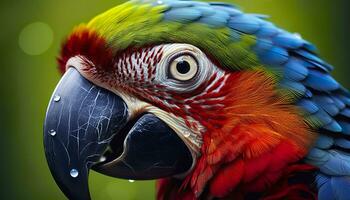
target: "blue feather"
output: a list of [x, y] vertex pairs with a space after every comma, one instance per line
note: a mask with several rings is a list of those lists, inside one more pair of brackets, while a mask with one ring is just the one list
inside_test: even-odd
[[346, 117], [349, 117], [350, 119], [350, 109], [348, 108], [344, 109], [339, 113], [342, 115]]
[[342, 127], [334, 120], [332, 120], [332, 122], [322, 127], [325, 129], [333, 132], [342, 132]]
[[203, 17], [207, 17], [211, 15], [215, 14], [215, 10], [211, 7], [207, 6], [196, 6], [195, 9], [199, 11], [200, 13], [201, 11], [201, 16]]
[[164, 19], [166, 20], [179, 22], [183, 23], [187, 23], [195, 20], [201, 17], [201, 12], [193, 8], [175, 8], [177, 9], [172, 9], [164, 13]]
[[232, 4], [221, 3], [217, 2], [213, 2], [209, 4], [214, 8], [214, 9], [228, 12], [230, 15], [231, 16], [236, 16], [244, 14], [240, 11], [237, 7], [232, 5]]
[[307, 86], [319, 91], [328, 91], [335, 90], [339, 88], [339, 86], [338, 82], [333, 79], [329, 74], [322, 73], [314, 70], [309, 70], [309, 74], [307, 78], [304, 80], [304, 84]]
[[324, 64], [324, 61], [320, 59], [320, 58], [313, 54], [304, 50], [297, 50], [294, 52], [305, 58], [309, 60], [309, 61], [313, 61], [320, 64]]
[[270, 22], [264, 21], [259, 22], [261, 23], [261, 24], [260, 28], [256, 34], [259, 38], [266, 38], [274, 36], [277, 34], [279, 29], [277, 29], [277, 27]]
[[350, 98], [340, 94], [336, 94], [335, 96], [348, 106], [350, 106]]
[[161, 0], [162, 1], [166, 3], [166, 4], [172, 8], [180, 8], [189, 7], [193, 5], [193, 2], [189, 1], [179, 1]]
[[284, 65], [284, 74], [286, 78], [296, 81], [299, 81], [305, 79], [308, 74], [308, 69], [302, 65], [302, 64], [298, 59], [292, 58]]
[[210, 2], [209, 4], [213, 6], [219, 6], [225, 8], [223, 7], [228, 8], [239, 8], [235, 5], [230, 3], [220, 2]]
[[313, 96], [312, 92], [308, 89], [306, 89], [306, 91], [304, 95], [305, 97], [310, 98]]
[[306, 111], [311, 114], [312, 114], [316, 113], [319, 109], [319, 107], [311, 101], [309, 100], [301, 99], [303, 100], [301, 100], [296, 104], [301, 107]]
[[214, 15], [212, 15], [205, 17], [200, 18], [198, 22], [207, 24], [212, 27], [215, 28], [227, 26], [226, 25], [230, 16], [227, 12], [223, 11], [216, 11]]
[[350, 196], [350, 189], [349, 191], [350, 185], [350, 177], [346, 176], [335, 176], [337, 177], [328, 176], [322, 173], [318, 173], [315, 180], [318, 190], [318, 199], [321, 200], [348, 200]]
[[318, 112], [313, 115], [311, 116], [313, 116], [317, 119], [324, 125], [326, 125], [332, 122], [334, 120], [322, 109], [321, 108]]
[[333, 95], [329, 97], [333, 99], [331, 100], [333, 100], [335, 105], [341, 110], [345, 108], [347, 106], [343, 103], [345, 102], [343, 102], [335, 96]]
[[348, 106], [350, 106], [350, 98], [342, 94], [336, 94], [333, 96], [335, 96], [345, 104]]
[[340, 176], [346, 175], [349, 176], [350, 174], [350, 156], [343, 153], [338, 152], [340, 151], [330, 150], [328, 154], [329, 158], [323, 165], [319, 166], [320, 170], [324, 173], [329, 174], [327, 175]]
[[340, 111], [338, 107], [333, 104], [330, 104], [326, 105], [322, 105], [323, 109], [329, 114], [334, 117], [334, 116], [338, 115]]
[[328, 96], [324, 95], [314, 95], [313, 100], [314, 100], [318, 103], [327, 104], [332, 104], [334, 103], [333, 99]]
[[324, 135], [320, 135], [317, 139], [315, 145], [317, 148], [322, 149], [329, 149], [334, 143], [334, 139], [331, 137]]
[[260, 27], [259, 21], [258, 18], [252, 16], [246, 15], [240, 15], [231, 18], [228, 23], [228, 26], [233, 29], [244, 33], [252, 34], [256, 32]]
[[335, 104], [333, 100], [333, 99], [328, 96], [326, 96], [314, 95], [312, 99], [321, 107], [329, 114], [332, 116], [336, 116], [339, 112], [340, 111], [338, 107]]
[[276, 37], [273, 38], [273, 42], [277, 45], [283, 47], [293, 49], [297, 49], [303, 46], [303, 40], [300, 39], [296, 36], [290, 33], [286, 32], [282, 31], [284, 32], [279, 33]]
[[332, 67], [324, 62], [322, 64], [311, 60], [306, 61], [310, 64], [309, 67], [310, 68], [316, 69], [328, 73], [331, 71], [332, 71]]
[[[332, 177], [331, 183], [332, 183], [333, 194], [334, 194], [333, 198], [337, 200], [348, 200], [350, 196], [350, 177], [348, 176], [343, 176], [339, 177]], [[329, 197], [328, 198], [329, 200]]]
[[315, 45], [314, 45], [309, 42], [304, 40], [304, 42], [302, 43], [304, 43], [303, 47], [309, 51], [312, 52], [317, 52], [318, 51]]
[[338, 120], [338, 122], [342, 128], [343, 131], [341, 132], [346, 135], [350, 135], [350, 123], [340, 120]]
[[335, 142], [336, 145], [345, 149], [350, 149], [350, 141], [346, 139], [342, 138], [338, 138], [340, 139], [336, 139]]
[[192, 6], [197, 7], [211, 7], [209, 3], [205, 2], [195, 1], [190, 1], [192, 2]]
[[321, 173], [318, 173], [318, 174], [316, 177], [315, 181], [317, 185], [318, 191], [318, 199], [321, 200], [335, 200], [332, 186], [331, 181], [331, 177], [329, 177]]
[[349, 98], [350, 98], [350, 92], [347, 90], [349, 89], [347, 89], [342, 86], [340, 86], [339, 90], [340, 94], [341, 94]]
[[312, 148], [309, 152], [307, 156], [307, 160], [310, 164], [311, 163], [316, 166], [320, 166], [327, 162], [330, 158], [329, 153], [327, 151], [316, 148]]
[[274, 47], [263, 53], [259, 53], [257, 54], [260, 60], [265, 64], [274, 66], [278, 66], [283, 64], [287, 62], [288, 60], [289, 55], [287, 51], [285, 49], [278, 47]]
[[256, 44], [252, 47], [253, 51], [254, 51], [258, 54], [262, 54], [273, 47], [273, 45], [271, 41], [272, 40], [262, 39], [257, 39], [257, 40]]
[[279, 85], [283, 88], [290, 89], [298, 93], [299, 94], [305, 94], [306, 90], [305, 86], [302, 84], [298, 82], [286, 81], [284, 81]]

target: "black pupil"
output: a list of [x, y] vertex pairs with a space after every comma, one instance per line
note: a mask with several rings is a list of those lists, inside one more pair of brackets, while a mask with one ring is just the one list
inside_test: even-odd
[[176, 66], [176, 68], [179, 73], [184, 74], [188, 73], [190, 70], [190, 64], [186, 61], [179, 61]]

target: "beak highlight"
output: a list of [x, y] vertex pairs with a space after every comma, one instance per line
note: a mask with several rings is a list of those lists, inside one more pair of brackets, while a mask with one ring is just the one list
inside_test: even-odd
[[88, 175], [91, 168], [101, 173], [114, 177], [140, 180], [160, 178], [184, 173], [191, 168], [193, 161], [191, 153], [185, 144], [167, 124], [152, 114], [145, 114], [134, 120], [129, 121], [128, 107], [124, 101], [117, 95], [92, 83], [84, 78], [75, 68], [71, 67], [66, 72], [57, 86], [49, 103], [44, 125], [44, 145], [46, 157], [50, 170], [57, 184], [69, 199], [85, 200], [90, 198], [88, 183]]

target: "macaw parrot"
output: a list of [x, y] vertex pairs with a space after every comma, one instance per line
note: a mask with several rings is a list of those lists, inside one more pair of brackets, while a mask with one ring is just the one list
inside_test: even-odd
[[267, 20], [267, 16], [256, 14], [246, 14], [232, 4], [174, 0], [133, 0], [113, 8], [99, 15], [86, 24], [79, 25], [67, 38], [58, 57], [59, 69], [64, 74], [54, 91], [48, 107], [44, 125], [44, 144], [47, 161], [52, 174], [58, 186], [69, 199], [89, 199], [88, 176], [90, 169], [112, 177], [140, 180], [157, 179], [157, 199], [266, 199], [300, 199], [341, 200], [350, 198], [350, 93], [330, 75], [333, 67], [318, 57], [316, 48], [298, 34], [285, 31]]

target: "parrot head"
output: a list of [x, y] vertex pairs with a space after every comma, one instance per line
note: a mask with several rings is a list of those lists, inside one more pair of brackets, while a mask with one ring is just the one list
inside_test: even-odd
[[[256, 35], [270, 37], [277, 34], [286, 34], [258, 16], [244, 14], [233, 6], [227, 4], [184, 1], [131, 1], [116, 7], [92, 19], [89, 23], [78, 26], [67, 38], [58, 57], [59, 68], [64, 75], [55, 89], [48, 108], [44, 128], [44, 145], [49, 168], [58, 185], [69, 199], [89, 199], [88, 176], [90, 169], [112, 177], [140, 180], [160, 179], [158, 183], [158, 198], [165, 198], [176, 189], [178, 196], [197, 198], [208, 192], [213, 197], [225, 197], [239, 186], [242, 190], [252, 192], [262, 191], [277, 181], [288, 167], [304, 157], [314, 140], [314, 133], [309, 127], [313, 120], [305, 120], [302, 110], [293, 104], [300, 92], [297, 87], [282, 87], [284, 72], [277, 67], [296, 61], [284, 55], [289, 53], [282, 48], [272, 46], [270, 40], [258, 40]], [[289, 37], [298, 38], [290, 33]], [[271, 27], [262, 30], [262, 26]]]

